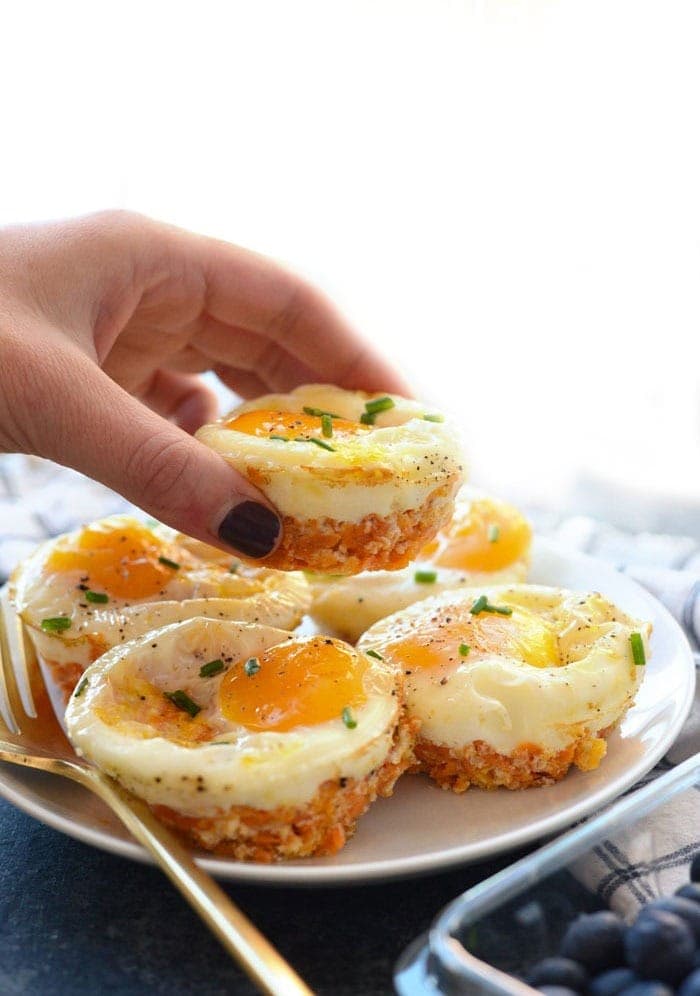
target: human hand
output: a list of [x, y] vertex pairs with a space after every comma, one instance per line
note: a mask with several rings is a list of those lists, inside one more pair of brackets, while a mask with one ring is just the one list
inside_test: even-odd
[[318, 291], [270, 260], [246, 250], [125, 212], [107, 212], [66, 222], [7, 229], [0, 233], [0, 451], [32, 453], [74, 468], [111, 487], [155, 517], [196, 538], [257, 558], [269, 554], [279, 540], [281, 522], [265, 496], [222, 459], [188, 434], [216, 415], [215, 397], [194, 374], [210, 369], [243, 398], [288, 389], [305, 382], [333, 382], [343, 387], [409, 393], [405, 383], [350, 328]]

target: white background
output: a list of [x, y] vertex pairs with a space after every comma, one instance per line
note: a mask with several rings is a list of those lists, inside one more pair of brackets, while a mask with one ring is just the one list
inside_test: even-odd
[[700, 396], [700, 5], [694, 2], [623, 0], [568, 2], [405, 0], [153, 3], [6, 4], [0, 13], [0, 223], [52, 217], [123, 205], [281, 257], [325, 287], [359, 326], [411, 376], [417, 391], [460, 416], [475, 481], [517, 499], [607, 514], [622, 524], [642, 523], [649, 503], [665, 509], [681, 530], [700, 527]]

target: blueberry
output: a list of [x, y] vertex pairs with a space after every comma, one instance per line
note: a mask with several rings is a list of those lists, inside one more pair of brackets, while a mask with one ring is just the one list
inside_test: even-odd
[[700, 882], [700, 852], [693, 859], [690, 866], [689, 876], [692, 883], [696, 883]]
[[675, 914], [683, 920], [691, 930], [695, 938], [696, 943], [700, 942], [700, 904], [676, 895], [655, 900], [644, 906], [640, 912], [639, 916], [643, 916], [654, 910], [661, 910]]
[[618, 996], [626, 987], [628, 988], [638, 981], [638, 978], [632, 970], [628, 968], [618, 968], [604, 972], [593, 979], [590, 984], [588, 992], [590, 996]]
[[580, 964], [568, 958], [560, 957], [552, 957], [544, 959], [531, 968], [527, 976], [527, 981], [535, 988], [545, 985], [562, 986], [578, 992], [585, 992], [588, 980], [588, 974]]
[[560, 945], [560, 954], [579, 962], [592, 973], [598, 972], [607, 968], [620, 966], [624, 963], [623, 950], [624, 923], [611, 911], [601, 911], [591, 914], [579, 916], [568, 928]]
[[673, 989], [658, 980], [648, 980], [635, 983], [626, 989], [622, 990], [619, 996], [673, 996]]
[[683, 886], [676, 891], [675, 895], [691, 900], [697, 903], [700, 903], [700, 883], [696, 882], [692, 882]]
[[678, 996], [700, 996], [700, 970], [696, 970], [687, 976], [678, 990]]
[[661, 910], [648, 912], [638, 917], [635, 923], [625, 931], [624, 945], [627, 963], [633, 969], [643, 978], [673, 983], [680, 981], [689, 973], [692, 967], [696, 948], [693, 934], [685, 922], [675, 914]]

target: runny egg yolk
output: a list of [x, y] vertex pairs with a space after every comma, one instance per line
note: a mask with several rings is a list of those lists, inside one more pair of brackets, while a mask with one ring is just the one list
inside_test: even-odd
[[418, 559], [427, 560], [440, 567], [479, 571], [495, 571], [512, 564], [526, 555], [531, 539], [531, 529], [526, 521], [515, 508], [484, 499], [471, 502], [467, 516], [456, 519], [423, 548]]
[[451, 668], [462, 663], [466, 666], [487, 655], [495, 655], [513, 658], [531, 666], [541, 668], [559, 666], [560, 660], [556, 636], [544, 620], [537, 615], [522, 608], [513, 607], [512, 615], [508, 616], [492, 613], [483, 613], [456, 618], [447, 611], [432, 621], [431, 626], [398, 640], [385, 643], [383, 649], [406, 670], [417, 668]]
[[324, 638], [314, 638], [310, 640], [294, 641], [274, 646], [256, 659], [260, 669], [248, 676], [242, 660], [230, 669], [222, 679], [219, 691], [219, 702], [222, 714], [230, 721], [256, 731], [287, 731], [299, 726], [313, 726], [342, 716], [344, 709], [361, 706], [366, 700], [364, 677], [369, 665], [367, 659], [337, 641]]
[[88, 588], [105, 592], [118, 598], [137, 599], [150, 597], [158, 593], [173, 578], [173, 569], [157, 559], [163, 554], [163, 547], [148, 528], [135, 525], [130, 525], [126, 528], [88, 527], [81, 531], [77, 539], [68, 547], [62, 546], [55, 549], [47, 561], [47, 569], [52, 572], [79, 572]]
[[371, 428], [360, 423], [340, 418], [331, 418], [332, 437], [323, 437], [321, 417], [302, 413], [273, 410], [253, 410], [244, 413], [225, 423], [225, 427], [243, 433], [260, 437], [280, 436], [290, 440], [315, 438], [324, 440], [332, 445], [333, 440], [342, 440], [371, 431]]

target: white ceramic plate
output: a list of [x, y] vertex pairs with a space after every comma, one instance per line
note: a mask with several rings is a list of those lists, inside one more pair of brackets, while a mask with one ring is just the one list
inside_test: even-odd
[[[422, 776], [407, 776], [400, 780], [392, 798], [378, 800], [361, 820], [357, 833], [341, 853], [329, 858], [306, 859], [277, 865], [250, 864], [202, 856], [200, 864], [218, 878], [282, 885], [318, 885], [366, 882], [428, 872], [483, 859], [553, 833], [593, 812], [631, 786], [660, 759], [679, 733], [692, 703], [695, 677], [692, 655], [681, 629], [665, 608], [633, 581], [589, 557], [560, 550], [546, 541], [536, 540], [531, 581], [582, 590], [600, 590], [632, 615], [653, 621], [652, 655], [637, 701], [609, 741], [607, 756], [595, 772], [572, 772], [556, 785], [517, 792], [471, 790], [459, 796], [443, 791]], [[4, 764], [0, 770], [0, 794], [35, 818], [86, 843], [145, 862], [148, 857], [97, 798], [68, 780]]]

